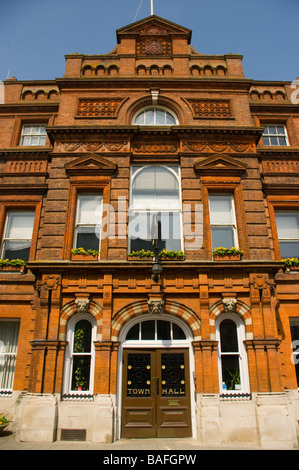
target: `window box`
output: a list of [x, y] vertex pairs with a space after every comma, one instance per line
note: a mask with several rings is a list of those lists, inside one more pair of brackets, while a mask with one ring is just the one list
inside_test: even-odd
[[297, 258], [287, 258], [282, 260], [282, 262], [284, 262], [284, 264], [286, 272], [291, 271], [299, 271], [299, 259]]
[[10, 260], [6, 259], [4, 260], [0, 260], [0, 270], [3, 271], [14, 271], [25, 272], [26, 268], [26, 262], [23, 260], [18, 260], [20, 259], [14, 260]]
[[[158, 255], [161, 261], [162, 260], [166, 260], [164, 261], [173, 260], [179, 260], [184, 261], [185, 259], [185, 254], [182, 250], [180, 251], [172, 251], [162, 250]], [[155, 258], [154, 252], [153, 252], [149, 250], [146, 251], [144, 249], [137, 251], [132, 251], [134, 252], [128, 254], [128, 259], [139, 260], [150, 260]]]
[[78, 261], [97, 261], [99, 256], [99, 252], [94, 250], [84, 250], [83, 248], [79, 248], [77, 249], [73, 249], [71, 252], [71, 260]]
[[232, 261], [236, 261], [240, 260], [243, 255], [243, 251], [233, 247], [231, 249], [219, 247], [220, 248], [216, 248], [213, 252], [213, 257], [214, 261], [226, 261], [228, 260]]

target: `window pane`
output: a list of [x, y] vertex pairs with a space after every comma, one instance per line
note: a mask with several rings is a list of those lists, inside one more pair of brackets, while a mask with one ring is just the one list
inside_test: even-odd
[[19, 322], [5, 321], [0, 321], [0, 390], [13, 390], [13, 384], [16, 361], [16, 356], [18, 343], [19, 329]]
[[269, 134], [273, 135], [277, 134], [276, 129], [276, 127], [274, 126], [270, 126], [268, 127], [269, 131]]
[[221, 357], [222, 373], [222, 382], [225, 383], [227, 390], [235, 390], [240, 389], [240, 380], [239, 359], [239, 355], [229, 355]]
[[45, 146], [46, 141], [46, 137], [40, 137], [39, 140], [39, 145], [43, 146], [44, 144]]
[[176, 120], [172, 114], [166, 110], [161, 108], [157, 108], [153, 107], [154, 108], [149, 108], [142, 111], [135, 117], [133, 124], [138, 125], [176, 125]]
[[134, 124], [139, 125], [144, 124], [144, 112], [142, 112], [135, 118], [134, 123]]
[[91, 352], [91, 334], [92, 330], [91, 323], [87, 320], [81, 320], [79, 321], [78, 321], [75, 328], [73, 352], [76, 353], [82, 353]]
[[263, 143], [266, 147], [266, 145], [270, 145], [270, 138], [268, 137], [263, 137]]
[[130, 215], [129, 229], [131, 242], [131, 251], [137, 251], [142, 249], [153, 251], [152, 242], [154, 238], [158, 240], [158, 246], [160, 250], [165, 249], [172, 251], [179, 251], [181, 248], [180, 216], [178, 212], [153, 213], [146, 212], [144, 213], [136, 213]]
[[186, 339], [185, 333], [184, 332], [177, 324], [173, 323], [172, 325], [173, 329], [173, 339], [176, 340], [181, 340]]
[[150, 321], [145, 321], [141, 323], [141, 339], [144, 340], [154, 340], [155, 338], [155, 321], [153, 320], [148, 320]]
[[281, 257], [283, 259], [288, 258], [299, 257], [299, 240], [298, 242], [294, 241], [280, 241], [279, 243], [280, 247]]
[[292, 341], [296, 341], [297, 339], [299, 342], [299, 318], [290, 318], [290, 328]]
[[237, 330], [236, 325], [234, 321], [229, 319], [228, 319], [221, 321], [220, 328], [221, 351], [222, 352], [238, 352], [238, 347]]
[[169, 340], [171, 339], [170, 330], [170, 322], [166, 321], [162, 321], [158, 320], [157, 323], [157, 339], [160, 340]]
[[173, 124], [174, 125], [176, 124], [176, 120], [175, 119], [170, 113], [166, 112], [166, 124], [171, 125]]
[[6, 240], [3, 245], [3, 253], [2, 255], [3, 259], [10, 259], [8, 260], [16, 259], [20, 259], [26, 261], [30, 260], [29, 259], [30, 249], [31, 245], [31, 241], [10, 241]]
[[132, 327], [127, 334], [126, 339], [127, 340], [139, 340], [139, 323], [138, 323]]
[[278, 138], [279, 142], [279, 145], [284, 146], [286, 146], [287, 145], [285, 137], [280, 137]]
[[280, 212], [275, 213], [278, 236], [281, 239], [299, 239], [299, 213], [295, 213], [287, 212], [286, 213]]
[[278, 144], [278, 138], [276, 137], [270, 137], [270, 145], [275, 146], [279, 145]]
[[212, 248], [213, 250], [218, 247], [222, 247], [230, 249], [231, 248], [236, 245], [234, 239], [234, 232], [232, 227], [217, 227], [213, 226], [215, 227], [211, 227], [212, 243]]
[[78, 218], [77, 216], [78, 223], [85, 224], [96, 224], [100, 222], [101, 212], [101, 208], [102, 196], [98, 194], [80, 194], [78, 200]]
[[145, 111], [145, 124], [150, 125], [154, 125], [155, 123], [155, 113], [153, 109]]
[[97, 228], [90, 227], [86, 226], [88, 227], [78, 227], [76, 237], [76, 242], [75, 244], [76, 248], [83, 248], [86, 250], [94, 250], [99, 251], [99, 235], [98, 230], [95, 229]]
[[73, 363], [72, 378], [71, 389], [75, 391], [89, 391], [90, 373], [90, 364], [91, 360], [90, 356], [73, 356]]
[[12, 212], [8, 214], [8, 218], [5, 236], [5, 238], [16, 239], [31, 239], [32, 235], [34, 220], [35, 215], [33, 211], [31, 212]]
[[209, 195], [210, 207], [210, 218], [211, 224], [222, 225], [220, 224], [229, 225], [233, 223], [232, 204], [232, 197], [223, 195]]
[[165, 116], [165, 111], [161, 109], [157, 109], [156, 112], [156, 124], [159, 125], [165, 125], [166, 121]]
[[277, 129], [277, 134], [284, 135], [285, 135], [285, 128], [282, 126], [277, 126], [276, 131]]

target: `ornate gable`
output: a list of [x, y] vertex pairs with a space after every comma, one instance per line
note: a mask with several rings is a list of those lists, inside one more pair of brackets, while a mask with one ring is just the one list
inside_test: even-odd
[[117, 30], [117, 38], [120, 43], [120, 39], [124, 36], [156, 36], [175, 35], [179, 35], [184, 36], [188, 39], [188, 43], [190, 43], [192, 31], [189, 29], [169, 21], [156, 15], [152, 15], [139, 21], [126, 26], [121, 28]]
[[216, 154], [203, 159], [195, 163], [194, 166], [194, 170], [202, 174], [216, 174], [220, 176], [231, 175], [240, 175], [246, 170], [247, 166], [245, 163], [227, 155], [220, 154]]
[[117, 168], [117, 164], [114, 162], [104, 157], [97, 155], [84, 155], [65, 165], [65, 169], [68, 174], [75, 175], [82, 175], [86, 176], [93, 175], [104, 175], [111, 174], [115, 172]]

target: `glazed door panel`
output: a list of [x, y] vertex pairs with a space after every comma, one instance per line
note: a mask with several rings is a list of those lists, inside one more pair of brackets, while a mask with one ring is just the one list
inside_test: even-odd
[[190, 397], [189, 368], [189, 349], [171, 349], [167, 350], [161, 349], [151, 349], [149, 350], [124, 350], [122, 412], [122, 437], [132, 438], [157, 437], [188, 437], [192, 435], [191, 424]]
[[132, 350], [128, 351], [124, 350], [122, 400], [122, 437], [130, 438], [134, 437], [147, 438], [156, 436], [156, 406], [154, 385], [155, 369], [154, 370], [155, 362], [154, 357], [156, 351]]
[[166, 352], [162, 350], [157, 350], [156, 357], [157, 376], [159, 381], [157, 400], [157, 437], [188, 437], [192, 436], [191, 427], [190, 396], [189, 369], [189, 350], [171, 350]]

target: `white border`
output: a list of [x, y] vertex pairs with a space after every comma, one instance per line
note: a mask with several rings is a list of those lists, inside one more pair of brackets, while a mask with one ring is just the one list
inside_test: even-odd
[[[97, 326], [95, 318], [91, 314], [87, 313], [73, 315], [69, 320], [67, 324], [67, 332], [66, 339], [68, 342], [65, 355], [63, 385], [62, 390], [62, 394], [69, 394], [81, 396], [84, 395], [92, 395], [94, 387], [95, 355], [95, 348], [94, 343], [96, 340], [96, 330]], [[78, 321], [85, 320], [90, 322], [92, 327], [91, 334], [91, 356], [90, 373], [90, 377], [89, 390], [85, 391], [75, 391], [71, 390], [71, 386], [72, 356], [72, 351], [74, 336], [75, 327]]]
[[[246, 349], [244, 344], [245, 338], [245, 325], [243, 321], [237, 314], [233, 313], [223, 313], [218, 316], [215, 323], [216, 335], [216, 339], [218, 343], [217, 355], [218, 363], [219, 391], [220, 394], [225, 393], [233, 395], [237, 393], [249, 393], [250, 391], [249, 381], [248, 364]], [[222, 385], [222, 376], [221, 355], [220, 326], [221, 322], [226, 319], [230, 319], [236, 324], [239, 353], [239, 362], [240, 372], [241, 390], [223, 390]]]

